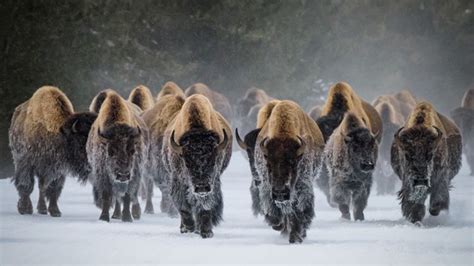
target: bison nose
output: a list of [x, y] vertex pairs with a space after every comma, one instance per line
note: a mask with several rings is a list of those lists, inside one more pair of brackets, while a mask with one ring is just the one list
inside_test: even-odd
[[272, 188], [272, 196], [273, 200], [277, 201], [282, 202], [290, 200], [290, 190], [289, 186], [284, 186], [280, 187], [276, 187]]
[[370, 171], [374, 170], [375, 165], [374, 164], [374, 163], [370, 161], [365, 161], [367, 162], [362, 162], [360, 166], [363, 171]]
[[196, 184], [194, 187], [194, 192], [197, 193], [209, 193], [211, 190], [211, 186], [208, 184]]
[[116, 174], [116, 180], [120, 182], [125, 182], [130, 180], [130, 172], [128, 171], [118, 171]]

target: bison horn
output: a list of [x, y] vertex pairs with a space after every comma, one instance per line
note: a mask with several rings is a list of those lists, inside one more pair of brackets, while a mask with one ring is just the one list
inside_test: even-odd
[[394, 138], [397, 139], [399, 138], [400, 133], [404, 128], [405, 127], [401, 127], [401, 129], [400, 127], [394, 135]]
[[437, 139], [440, 139], [443, 135], [442, 131], [437, 126], [433, 126], [437, 132]]
[[71, 130], [73, 133], [78, 133], [79, 130], [77, 128], [78, 119], [76, 119], [72, 125]]
[[259, 143], [260, 148], [265, 155], [267, 153], [266, 148], [266, 143], [268, 139], [268, 137], [265, 137], [260, 143], [260, 145]]
[[246, 144], [241, 138], [238, 132], [238, 130], [236, 127], [235, 131], [237, 142], [240, 147], [244, 150], [248, 150], [246, 149], [248, 148]]
[[376, 132], [378, 133], [373, 134], [373, 136], [377, 141], [378, 142], [380, 141], [378, 141], [382, 131], [383, 130], [379, 130], [379, 131]]
[[299, 136], [297, 136], [299, 141], [300, 141], [300, 146], [297, 151], [297, 155], [299, 158], [299, 156], [303, 155], [303, 152], [304, 154], [306, 144], [304, 140]]
[[173, 151], [177, 153], [178, 154], [182, 154], [182, 146], [181, 146], [175, 142], [175, 138], [174, 137], [175, 132], [173, 129], [170, 139], [170, 145]]
[[225, 129], [223, 129], [223, 138], [222, 142], [218, 145], [218, 150], [224, 150], [227, 146], [228, 140], [228, 136]]

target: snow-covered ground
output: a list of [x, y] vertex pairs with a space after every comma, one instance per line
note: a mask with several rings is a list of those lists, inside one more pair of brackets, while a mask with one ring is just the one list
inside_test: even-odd
[[[219, 264], [268, 263], [347, 264], [437, 264], [452, 265], [457, 264], [474, 265], [474, 210], [473, 206], [474, 192], [474, 179], [468, 175], [468, 170], [465, 166], [454, 180], [451, 195], [450, 213], [435, 217], [425, 217], [424, 227], [415, 227], [402, 219], [398, 201], [395, 196], [376, 196], [374, 192], [369, 200], [369, 205], [365, 212], [366, 222], [344, 222], [339, 219], [339, 211], [328, 206], [321, 192], [317, 189], [316, 217], [303, 244], [289, 245], [287, 239], [267, 226], [261, 217], [256, 218], [251, 214], [249, 189], [250, 175], [247, 162], [237, 151], [222, 179], [224, 196], [224, 222], [214, 230], [214, 239], [203, 239], [197, 234], [179, 234], [179, 219], [169, 218], [160, 213], [153, 215], [143, 215], [141, 220], [130, 223], [115, 221], [107, 223], [98, 220], [100, 212], [92, 203], [91, 185], [81, 186], [72, 179], [68, 179], [60, 201], [60, 207], [63, 215], [60, 219], [41, 215], [21, 216], [16, 211], [17, 194], [10, 180], [0, 180], [0, 265], [13, 264], [106, 264], [215, 263]], [[155, 209], [159, 210], [159, 192], [156, 188]], [[38, 191], [36, 187], [32, 198], [35, 207]]]

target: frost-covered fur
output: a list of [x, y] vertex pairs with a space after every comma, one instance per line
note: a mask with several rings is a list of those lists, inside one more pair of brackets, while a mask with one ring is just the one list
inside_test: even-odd
[[414, 223], [420, 222], [425, 214], [425, 201], [430, 195], [429, 210], [430, 214], [436, 216], [442, 210], [449, 208], [449, 195], [450, 181], [458, 172], [461, 166], [461, 153], [462, 145], [460, 132], [453, 122], [437, 112], [432, 105], [426, 102], [421, 102], [416, 106], [405, 125], [395, 136], [392, 146], [391, 155], [392, 168], [402, 181], [402, 188], [398, 194], [401, 201], [403, 217]]
[[208, 99], [201, 95], [193, 95], [187, 99], [174, 121], [167, 127], [163, 141], [163, 163], [167, 172], [171, 178], [171, 195], [174, 205], [179, 211], [181, 218], [180, 233], [196, 232], [200, 234], [202, 238], [209, 238], [213, 236], [212, 228], [222, 220], [223, 202], [220, 177], [229, 164], [232, 151], [232, 136], [229, 125], [220, 114], [214, 110]]
[[[124, 221], [131, 222], [133, 218], [140, 219], [141, 211], [137, 196], [147, 151], [148, 132], [141, 119], [132, 107], [115, 92], [109, 92], [100, 109], [97, 119], [93, 125], [88, 138], [87, 147], [88, 160], [92, 168], [92, 173], [89, 180], [93, 185], [94, 200], [97, 206], [102, 209], [100, 220], [110, 221], [109, 211], [114, 202], [116, 206], [113, 218], [120, 218]], [[120, 213], [120, 202], [123, 202], [123, 209]], [[133, 204], [131, 214], [129, 204]]]
[[372, 175], [377, 159], [377, 145], [376, 138], [365, 126], [359, 117], [350, 111], [345, 116], [339, 127], [334, 132], [331, 136], [325, 148], [325, 161], [328, 168], [329, 178], [329, 190], [331, 203], [337, 204], [342, 215], [342, 218], [351, 220], [349, 207], [352, 202], [354, 220], [364, 220], [364, 211], [369, 196], [372, 183]]
[[262, 183], [259, 191], [262, 211], [268, 224], [274, 229], [283, 232], [289, 232], [289, 243], [301, 243], [306, 236], [306, 231], [309, 227], [314, 216], [314, 195], [312, 182], [320, 167], [324, 142], [321, 132], [313, 120], [305, 114], [303, 110], [295, 103], [290, 101], [281, 101], [274, 107], [270, 116], [260, 132], [255, 147], [255, 166]]
[[[15, 172], [13, 180], [19, 194], [18, 210], [20, 214], [32, 214], [33, 210], [30, 196], [34, 187], [34, 177], [38, 177], [39, 197], [37, 208], [39, 214], [45, 214], [49, 212], [51, 216], [57, 217], [61, 215], [57, 202], [60, 195], [67, 175], [77, 176], [81, 179], [86, 179], [90, 172], [90, 167], [87, 161], [85, 147], [90, 128], [97, 116], [92, 113], [74, 113], [72, 105], [65, 95], [56, 87], [44, 86], [37, 90], [33, 96], [26, 102], [17, 107], [13, 116], [9, 132], [10, 145], [15, 166]], [[50, 202], [47, 208], [45, 199]]]
[[474, 176], [474, 89], [469, 89], [464, 95], [461, 106], [451, 111], [451, 116], [456, 124], [460, 128], [463, 139], [463, 150], [466, 156], [466, 158], [471, 170], [471, 176]]

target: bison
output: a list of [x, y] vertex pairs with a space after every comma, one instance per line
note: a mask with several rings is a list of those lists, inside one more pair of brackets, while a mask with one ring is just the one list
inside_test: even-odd
[[210, 101], [204, 96], [199, 94], [188, 97], [174, 119], [165, 130], [163, 148], [164, 164], [168, 173], [171, 177], [171, 196], [175, 206], [178, 210], [181, 217], [180, 232], [184, 233], [196, 231], [203, 238], [209, 238], [213, 236], [212, 228], [222, 220], [223, 202], [220, 177], [228, 165], [232, 151], [232, 134], [229, 124], [219, 112], [215, 111]]
[[162, 197], [160, 205], [161, 212], [169, 214], [171, 216], [177, 216], [177, 211], [173, 204], [170, 193], [171, 184], [171, 180], [169, 175], [165, 169], [162, 152], [163, 146], [163, 139], [166, 128], [175, 117], [180, 110], [184, 102], [184, 98], [180, 94], [174, 95], [171, 94], [160, 97], [157, 101], [154, 107], [143, 113], [142, 117], [149, 129], [150, 135], [150, 147], [146, 165], [146, 172], [154, 181], [161, 191]]
[[267, 94], [264, 90], [253, 87], [249, 89], [248, 89], [245, 94], [243, 98], [239, 100], [236, 107], [236, 111], [237, 115], [239, 118], [243, 118], [247, 116], [252, 108], [256, 105], [264, 105], [272, 100], [273, 100], [273, 98], [267, 95]]
[[[323, 134], [325, 141], [327, 141], [334, 131], [340, 124], [347, 112], [352, 112], [363, 120], [362, 121], [370, 131], [378, 137], [377, 141], [380, 141], [383, 126], [380, 116], [377, 112], [371, 105], [360, 98], [354, 91], [350, 85], [344, 82], [338, 82], [329, 89], [327, 100], [323, 106], [320, 116], [316, 121]], [[320, 175], [316, 182], [318, 186], [325, 194], [328, 202], [331, 206], [335, 207], [331, 202], [329, 192], [329, 177], [328, 170], [325, 164], [323, 163]]]
[[309, 116], [316, 122], [319, 117], [320, 117], [322, 109], [321, 106], [317, 105], [315, 106], [313, 106], [308, 113]]
[[463, 139], [463, 149], [469, 166], [471, 170], [471, 176], [474, 176], [474, 89], [469, 89], [464, 95], [461, 106], [451, 111], [451, 116], [460, 129]]
[[437, 216], [441, 210], [449, 209], [449, 191], [451, 179], [458, 173], [461, 166], [461, 156], [462, 144], [460, 132], [456, 125], [442, 114], [438, 113], [429, 102], [419, 102], [408, 118], [403, 127], [399, 129], [394, 138], [391, 151], [391, 163], [394, 171], [402, 181], [402, 187], [398, 194], [401, 202], [403, 216], [413, 223], [420, 223], [425, 214], [425, 199], [430, 195], [429, 211], [431, 215]]
[[364, 212], [370, 192], [372, 181], [372, 174], [376, 166], [378, 148], [377, 143], [378, 136], [373, 134], [359, 116], [352, 112], [347, 112], [341, 123], [331, 136], [328, 141], [325, 148], [325, 162], [328, 168], [329, 178], [330, 198], [331, 202], [337, 205], [342, 215], [343, 219], [351, 220], [350, 211], [350, 203], [352, 202], [354, 220], [364, 220]]
[[206, 85], [202, 83], [195, 83], [186, 89], [185, 96], [188, 97], [192, 95], [199, 94], [206, 96], [212, 104], [214, 109], [220, 113], [230, 124], [233, 118], [233, 113], [231, 105], [228, 99], [224, 95], [212, 90]]
[[255, 147], [255, 164], [258, 174], [262, 181], [260, 192], [261, 206], [267, 222], [273, 229], [289, 233], [289, 243], [301, 243], [306, 236], [306, 231], [309, 227], [314, 216], [314, 195], [312, 181], [320, 166], [323, 153], [324, 143], [322, 134], [315, 122], [294, 102], [285, 100], [276, 104], [266, 122], [259, 132]]
[[157, 101], [158, 100], [162, 97], [169, 95], [177, 95], [183, 97], [181, 98], [185, 98], [185, 95], [182, 89], [175, 83], [171, 81], [167, 82], [163, 85], [163, 86], [157, 97]]
[[154, 105], [154, 99], [152, 94], [149, 88], [145, 86], [141, 85], [138, 86], [132, 90], [129, 96], [128, 101], [134, 104], [139, 107], [142, 111], [145, 111], [151, 109]]
[[258, 113], [258, 116], [256, 124], [256, 128], [248, 133], [242, 140], [236, 127], [236, 136], [237, 142], [241, 149], [245, 151], [248, 158], [252, 177], [250, 189], [251, 196], [252, 202], [252, 210], [254, 215], [257, 216], [260, 214], [263, 215], [261, 206], [260, 195], [261, 179], [258, 174], [255, 164], [255, 144], [259, 133], [261, 129], [265, 124], [269, 117], [273, 108], [279, 101], [273, 100], [262, 107]]
[[[75, 113], [71, 103], [64, 93], [55, 87], [43, 86], [36, 91], [30, 99], [17, 107], [13, 115], [9, 132], [9, 139], [15, 167], [13, 180], [20, 197], [17, 207], [20, 214], [32, 214], [33, 210], [30, 196], [34, 187], [34, 177], [38, 177], [39, 197], [37, 208], [39, 214], [49, 214], [54, 217], [60, 217], [61, 213], [58, 206], [58, 201], [64, 185], [66, 176], [71, 175], [78, 176], [80, 180], [87, 179], [90, 172], [90, 167], [87, 161], [86, 143], [91, 126], [96, 118], [96, 114], [88, 112]], [[45, 198], [50, 202], [47, 208]]]
[[[137, 194], [143, 170], [143, 166], [147, 151], [148, 131], [143, 122], [132, 105], [126, 101], [114, 91], [109, 90], [99, 109], [98, 116], [90, 131], [87, 143], [87, 158], [93, 170], [89, 180], [93, 185], [94, 202], [102, 211], [99, 220], [110, 221], [109, 211], [114, 201], [116, 204], [113, 218], [120, 218], [125, 222], [133, 222], [132, 218], [139, 219], [142, 212], [137, 198]], [[123, 202], [123, 209], [121, 213], [119, 201]], [[130, 213], [130, 206], [132, 202], [132, 213]]]

